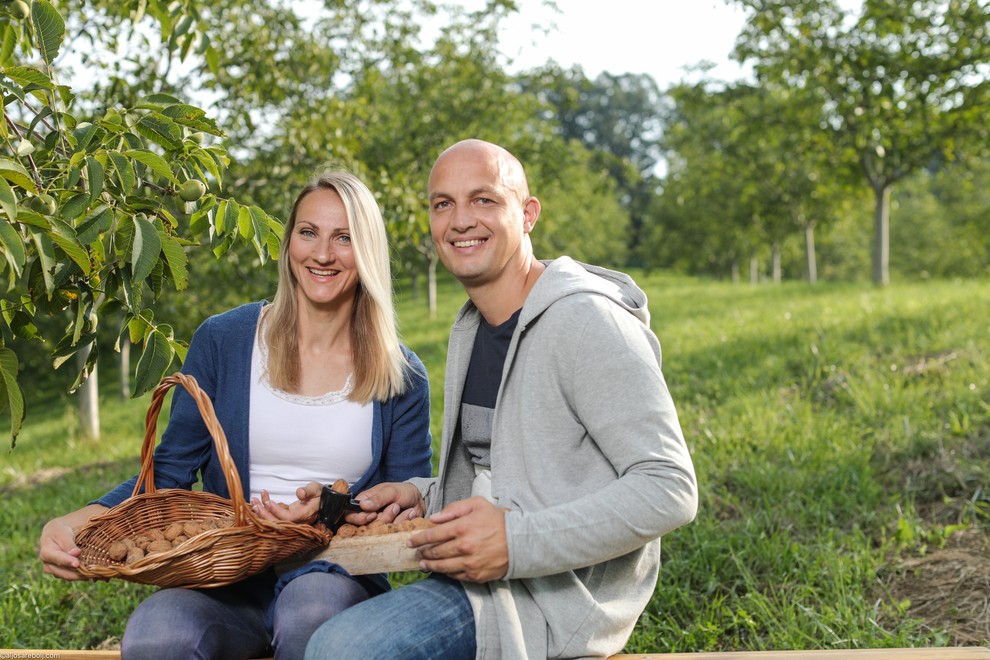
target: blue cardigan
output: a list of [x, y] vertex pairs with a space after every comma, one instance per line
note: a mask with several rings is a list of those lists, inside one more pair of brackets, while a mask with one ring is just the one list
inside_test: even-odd
[[[251, 379], [251, 357], [258, 320], [264, 301], [247, 304], [209, 318], [195, 331], [183, 367], [183, 372], [195, 377], [200, 387], [211, 399], [241, 480], [245, 499], [250, 498], [248, 414]], [[412, 477], [429, 477], [431, 473], [430, 395], [426, 370], [417, 355], [402, 347], [411, 367], [408, 373], [409, 386], [404, 394], [384, 401], [374, 401], [371, 467], [352, 487], [354, 494], [383, 481], [403, 481]], [[155, 488], [191, 488], [202, 476], [203, 490], [229, 499], [228, 488], [213, 443], [195, 402], [182, 385], [176, 385], [168, 425], [154, 454]], [[131, 496], [137, 479], [136, 475], [95, 501], [111, 508]]]

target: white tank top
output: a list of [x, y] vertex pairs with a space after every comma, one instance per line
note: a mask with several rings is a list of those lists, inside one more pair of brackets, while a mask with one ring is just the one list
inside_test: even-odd
[[251, 497], [259, 497], [262, 489], [268, 490], [273, 501], [289, 504], [296, 500], [296, 489], [311, 481], [328, 484], [342, 478], [352, 485], [369, 469], [372, 459], [371, 441], [373, 422], [373, 404], [359, 404], [346, 398], [352, 388], [353, 373], [349, 376], [343, 390], [312, 397], [291, 394], [271, 386], [267, 374], [267, 351], [262, 332], [257, 332], [252, 357], [249, 417], [249, 444]]

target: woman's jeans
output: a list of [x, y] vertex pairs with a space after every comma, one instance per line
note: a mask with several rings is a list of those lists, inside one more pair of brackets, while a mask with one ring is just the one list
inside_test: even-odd
[[273, 609], [273, 635], [267, 628], [267, 619], [274, 591], [275, 579], [272, 571], [267, 572], [228, 586], [209, 589], [170, 588], [157, 591], [137, 607], [129, 619], [121, 644], [123, 660], [204, 659], [240, 660], [270, 655], [273, 646], [276, 660], [302, 659], [309, 637], [321, 624], [341, 611], [368, 598], [368, 591], [355, 580], [341, 574], [317, 572], [304, 574], [290, 581], [279, 594]]
[[313, 635], [306, 649], [305, 660], [354, 660], [435, 659], [453, 660], [458, 658], [473, 659], [476, 651], [475, 626], [471, 605], [463, 588], [458, 581], [435, 574], [420, 581], [371, 598], [350, 608], [321, 625]]

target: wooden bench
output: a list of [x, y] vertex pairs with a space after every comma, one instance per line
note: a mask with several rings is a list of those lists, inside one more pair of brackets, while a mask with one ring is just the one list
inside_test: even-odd
[[[934, 647], [930, 648], [865, 649], [812, 650], [794, 651], [755, 651], [643, 654], [621, 654], [613, 656], [608, 660], [819, 660], [841, 660], [846, 658], [857, 660], [990, 660], [990, 647]], [[88, 650], [0, 649], [0, 659], [9, 659], [92, 660], [120, 660], [120, 652], [109, 650]]]

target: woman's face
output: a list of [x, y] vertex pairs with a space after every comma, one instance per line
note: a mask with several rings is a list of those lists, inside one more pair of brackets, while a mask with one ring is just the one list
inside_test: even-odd
[[289, 239], [288, 254], [290, 268], [296, 279], [297, 304], [328, 308], [336, 308], [353, 303], [359, 280], [345, 207], [337, 192], [332, 190], [319, 189], [304, 196], [297, 206], [295, 222]]

